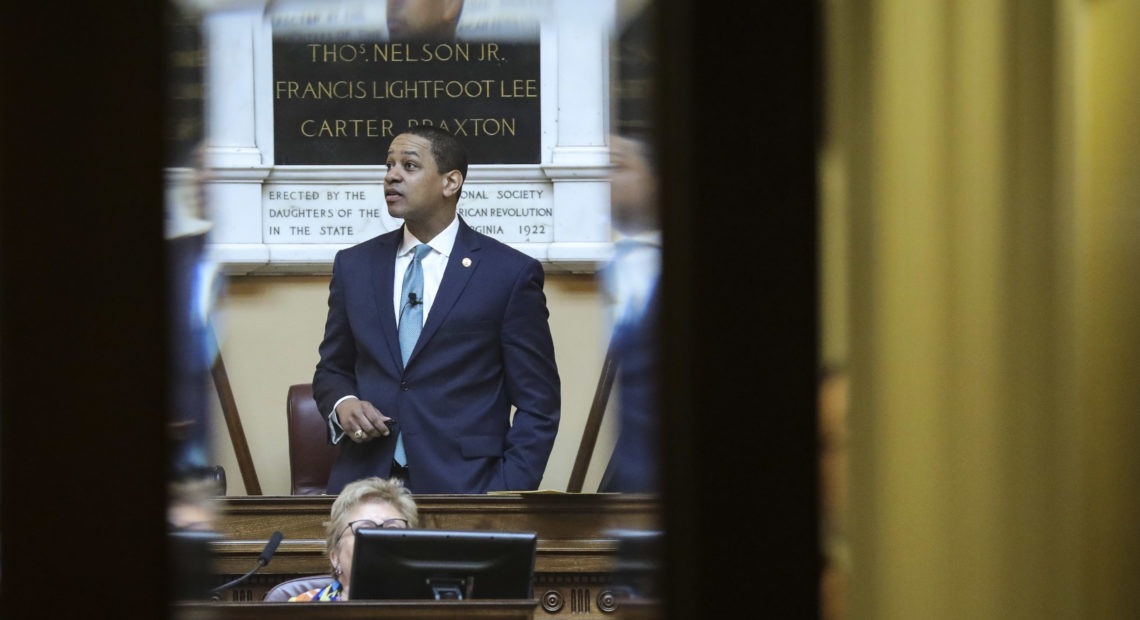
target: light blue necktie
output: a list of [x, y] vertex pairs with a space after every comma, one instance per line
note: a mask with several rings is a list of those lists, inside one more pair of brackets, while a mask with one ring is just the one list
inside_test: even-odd
[[[421, 261], [432, 250], [428, 244], [419, 244], [413, 248], [414, 256], [404, 275], [400, 299], [401, 309], [398, 330], [398, 334], [402, 356], [402, 362], [406, 365], [417, 342], [423, 326], [423, 272]], [[400, 466], [406, 466], [407, 459], [401, 432], [397, 438], [397, 442], [394, 459]]]

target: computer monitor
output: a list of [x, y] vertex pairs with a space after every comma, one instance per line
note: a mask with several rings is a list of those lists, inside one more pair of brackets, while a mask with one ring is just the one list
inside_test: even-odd
[[528, 599], [533, 597], [533, 578], [537, 538], [535, 533], [391, 529], [360, 529], [355, 535], [350, 590], [352, 599]]

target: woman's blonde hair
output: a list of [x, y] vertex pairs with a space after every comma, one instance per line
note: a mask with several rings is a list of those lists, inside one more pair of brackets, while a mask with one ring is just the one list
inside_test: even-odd
[[355, 481], [345, 486], [332, 505], [330, 519], [326, 524], [326, 548], [330, 552], [338, 542], [337, 538], [348, 524], [348, 515], [354, 507], [361, 503], [376, 502], [384, 502], [395, 508], [407, 521], [410, 528], [419, 528], [418, 509], [409, 490], [397, 479], [389, 480], [377, 477], [371, 477]]

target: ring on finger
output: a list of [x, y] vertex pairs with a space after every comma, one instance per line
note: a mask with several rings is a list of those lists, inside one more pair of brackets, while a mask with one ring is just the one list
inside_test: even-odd
[[354, 433], [354, 437], [357, 439], [363, 439], [365, 436], [365, 432], [361, 429], [357, 429]]

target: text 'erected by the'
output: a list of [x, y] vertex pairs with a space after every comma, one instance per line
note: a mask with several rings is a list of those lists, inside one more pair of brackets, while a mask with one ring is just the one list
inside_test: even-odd
[[266, 184], [263, 190], [263, 238], [266, 243], [316, 243], [337, 244], [356, 243], [393, 229], [399, 225], [399, 221], [389, 216], [383, 200], [383, 190], [381, 184], [325, 185], [300, 185]]

